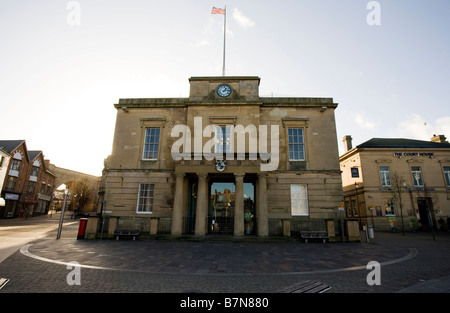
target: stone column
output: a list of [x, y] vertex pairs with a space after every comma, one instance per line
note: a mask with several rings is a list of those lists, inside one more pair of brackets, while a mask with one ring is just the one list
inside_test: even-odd
[[195, 231], [195, 235], [201, 236], [205, 236], [206, 226], [207, 202], [207, 185], [206, 181], [207, 173], [198, 173], [198, 186], [197, 197], [196, 214]]
[[184, 173], [176, 173], [175, 176], [176, 181], [175, 186], [175, 190], [173, 210], [172, 220], [171, 235], [182, 235], [182, 217], [183, 195], [183, 191]]
[[235, 173], [235, 197], [234, 220], [234, 236], [244, 236], [244, 193], [243, 180], [245, 174], [241, 173]]
[[257, 223], [257, 232], [258, 236], [268, 236], [268, 226], [267, 191], [267, 174], [261, 172], [258, 176], [258, 184], [259, 188], [258, 192], [257, 215], [256, 213]]

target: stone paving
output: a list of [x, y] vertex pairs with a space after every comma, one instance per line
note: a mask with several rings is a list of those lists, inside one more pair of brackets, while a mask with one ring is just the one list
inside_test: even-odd
[[[346, 293], [361, 292], [365, 293], [420, 292], [450, 292], [450, 233], [437, 233], [435, 242], [429, 233], [375, 233], [375, 238], [369, 243], [305, 243], [293, 240], [268, 242], [225, 240], [135, 240], [76, 240], [76, 223], [69, 232], [63, 233], [62, 239], [55, 240], [54, 233], [30, 243], [0, 263], [0, 278], [8, 278], [8, 282], [0, 289], [0, 293], [56, 292], [133, 293], [275, 293], [306, 280], [320, 282], [331, 287], [326, 293]], [[381, 285], [369, 286], [365, 280], [370, 271], [365, 267], [370, 260], [381, 263]], [[74, 267], [66, 265], [74, 260], [79, 263], [81, 285], [69, 285], [67, 279]]]

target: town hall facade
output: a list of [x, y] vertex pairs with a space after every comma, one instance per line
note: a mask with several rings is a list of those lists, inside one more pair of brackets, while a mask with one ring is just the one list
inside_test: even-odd
[[102, 183], [104, 191], [103, 211], [116, 218], [119, 227], [133, 220], [134, 226], [152, 234], [193, 235], [197, 236], [226, 235], [234, 237], [288, 235], [295, 232], [323, 226], [330, 233], [334, 232], [334, 223], [339, 217], [338, 205], [343, 202], [343, 198], [334, 111], [337, 107], [332, 98], [280, 98], [259, 96], [260, 77], [252, 76], [224, 76], [220, 77], [193, 77], [189, 79], [190, 93], [188, 98], [160, 98], [120, 99], [115, 106], [117, 114], [112, 152], [106, 161]]

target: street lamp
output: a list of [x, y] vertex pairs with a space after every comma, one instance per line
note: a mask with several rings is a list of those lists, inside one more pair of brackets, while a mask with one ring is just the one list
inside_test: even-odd
[[58, 230], [57, 237], [56, 239], [60, 239], [63, 222], [65, 210], [66, 209], [67, 199], [69, 189], [67, 185], [64, 192], [64, 199], [63, 208], [61, 213], [61, 217]]

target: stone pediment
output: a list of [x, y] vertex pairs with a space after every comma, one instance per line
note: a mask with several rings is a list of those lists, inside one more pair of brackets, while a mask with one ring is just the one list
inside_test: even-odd
[[376, 163], [391, 163], [392, 161], [392, 160], [384, 158], [380, 159], [375, 160]]
[[424, 161], [420, 159], [414, 158], [410, 158], [412, 159], [408, 159], [407, 162], [410, 163], [423, 163]]

